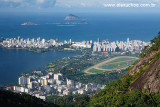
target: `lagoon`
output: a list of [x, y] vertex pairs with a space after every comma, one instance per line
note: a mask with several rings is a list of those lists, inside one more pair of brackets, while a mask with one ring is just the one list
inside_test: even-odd
[[18, 75], [19, 77], [22, 72], [30, 72], [34, 70], [39, 69], [43, 70], [45, 66], [46, 65], [50, 62], [60, 59], [64, 57], [70, 57], [78, 55], [79, 54], [74, 53], [64, 52], [50, 51], [41, 53], [37, 53], [26, 50], [18, 49], [1, 49], [0, 47], [0, 84], [4, 84], [13, 83], [18, 81]]

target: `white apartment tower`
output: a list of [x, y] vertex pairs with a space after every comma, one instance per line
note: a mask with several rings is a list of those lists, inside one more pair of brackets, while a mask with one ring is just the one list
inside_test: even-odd
[[19, 85], [23, 86], [27, 84], [27, 78], [22, 76], [23, 77], [19, 77], [18, 81]]

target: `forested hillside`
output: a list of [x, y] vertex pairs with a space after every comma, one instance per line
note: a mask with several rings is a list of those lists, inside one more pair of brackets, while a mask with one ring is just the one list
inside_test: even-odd
[[160, 34], [159, 32], [158, 36], [153, 39], [150, 43], [151, 43], [150, 46], [146, 46], [142, 52], [138, 61], [128, 68], [128, 73], [125, 74], [122, 78], [111, 83], [106, 85], [104, 89], [97, 93], [95, 95], [91, 100], [89, 106], [99, 107], [101, 106], [105, 106], [109, 107], [114, 106], [124, 106], [129, 107], [127, 106], [136, 107], [134, 106], [140, 107], [145, 106], [147, 107], [160, 106], [160, 89], [159, 91], [160, 85]]
[[57, 106], [51, 103], [46, 102], [42, 100], [32, 96], [24, 94], [20, 94], [11, 92], [10, 91], [0, 90], [0, 101], [1, 107], [57, 107]]

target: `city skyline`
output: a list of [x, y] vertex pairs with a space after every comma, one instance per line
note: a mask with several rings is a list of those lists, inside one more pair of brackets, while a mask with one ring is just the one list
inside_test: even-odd
[[0, 44], [1, 45], [6, 48], [43, 48], [47, 49], [54, 46], [57, 47], [65, 45], [70, 45], [69, 48], [65, 48], [63, 49], [69, 50], [73, 50], [71, 48], [76, 48], [74, 49], [83, 48], [92, 48], [94, 53], [95, 52], [97, 51], [100, 52], [114, 52], [118, 50], [116, 49], [120, 50], [119, 49], [123, 51], [127, 51], [127, 50], [132, 52], [134, 51], [140, 53], [140, 52], [145, 46], [149, 45], [149, 42], [145, 42], [140, 40], [131, 40], [128, 38], [127, 37], [126, 41], [114, 41], [110, 42], [108, 39], [104, 40], [101, 41], [100, 38], [96, 39], [98, 40], [93, 42], [92, 40], [88, 41], [76, 42], [69, 39], [69, 41], [65, 40], [63, 42], [59, 42], [59, 40], [57, 37], [54, 41], [54, 39], [47, 40], [43, 38], [42, 40], [39, 36], [37, 39], [32, 38], [32, 39], [27, 38], [27, 39], [20, 38], [20, 36], [17, 37], [19, 38], [12, 38], [3, 40]]

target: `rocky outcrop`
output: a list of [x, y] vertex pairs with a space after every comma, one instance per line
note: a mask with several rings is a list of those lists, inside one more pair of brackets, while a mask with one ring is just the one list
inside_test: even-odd
[[145, 63], [150, 63], [152, 58], [154, 57], [154, 54], [151, 54], [147, 57], [142, 59], [137, 63], [135, 64], [133, 68], [129, 73], [130, 75], [134, 75], [138, 70], [139, 68], [144, 66]]
[[[136, 89], [137, 89], [144, 92], [146, 90], [150, 92], [155, 92], [159, 90], [160, 86], [160, 57], [159, 59], [153, 62], [146, 71], [145, 71], [131, 84], [131, 88]], [[132, 75], [136, 73], [138, 71], [139, 67], [145, 67], [144, 64], [145, 63], [150, 63], [152, 59], [154, 56], [153, 54], [149, 54], [151, 55], [149, 56], [145, 58], [144, 58], [137, 63], [130, 72], [129, 74]]]

